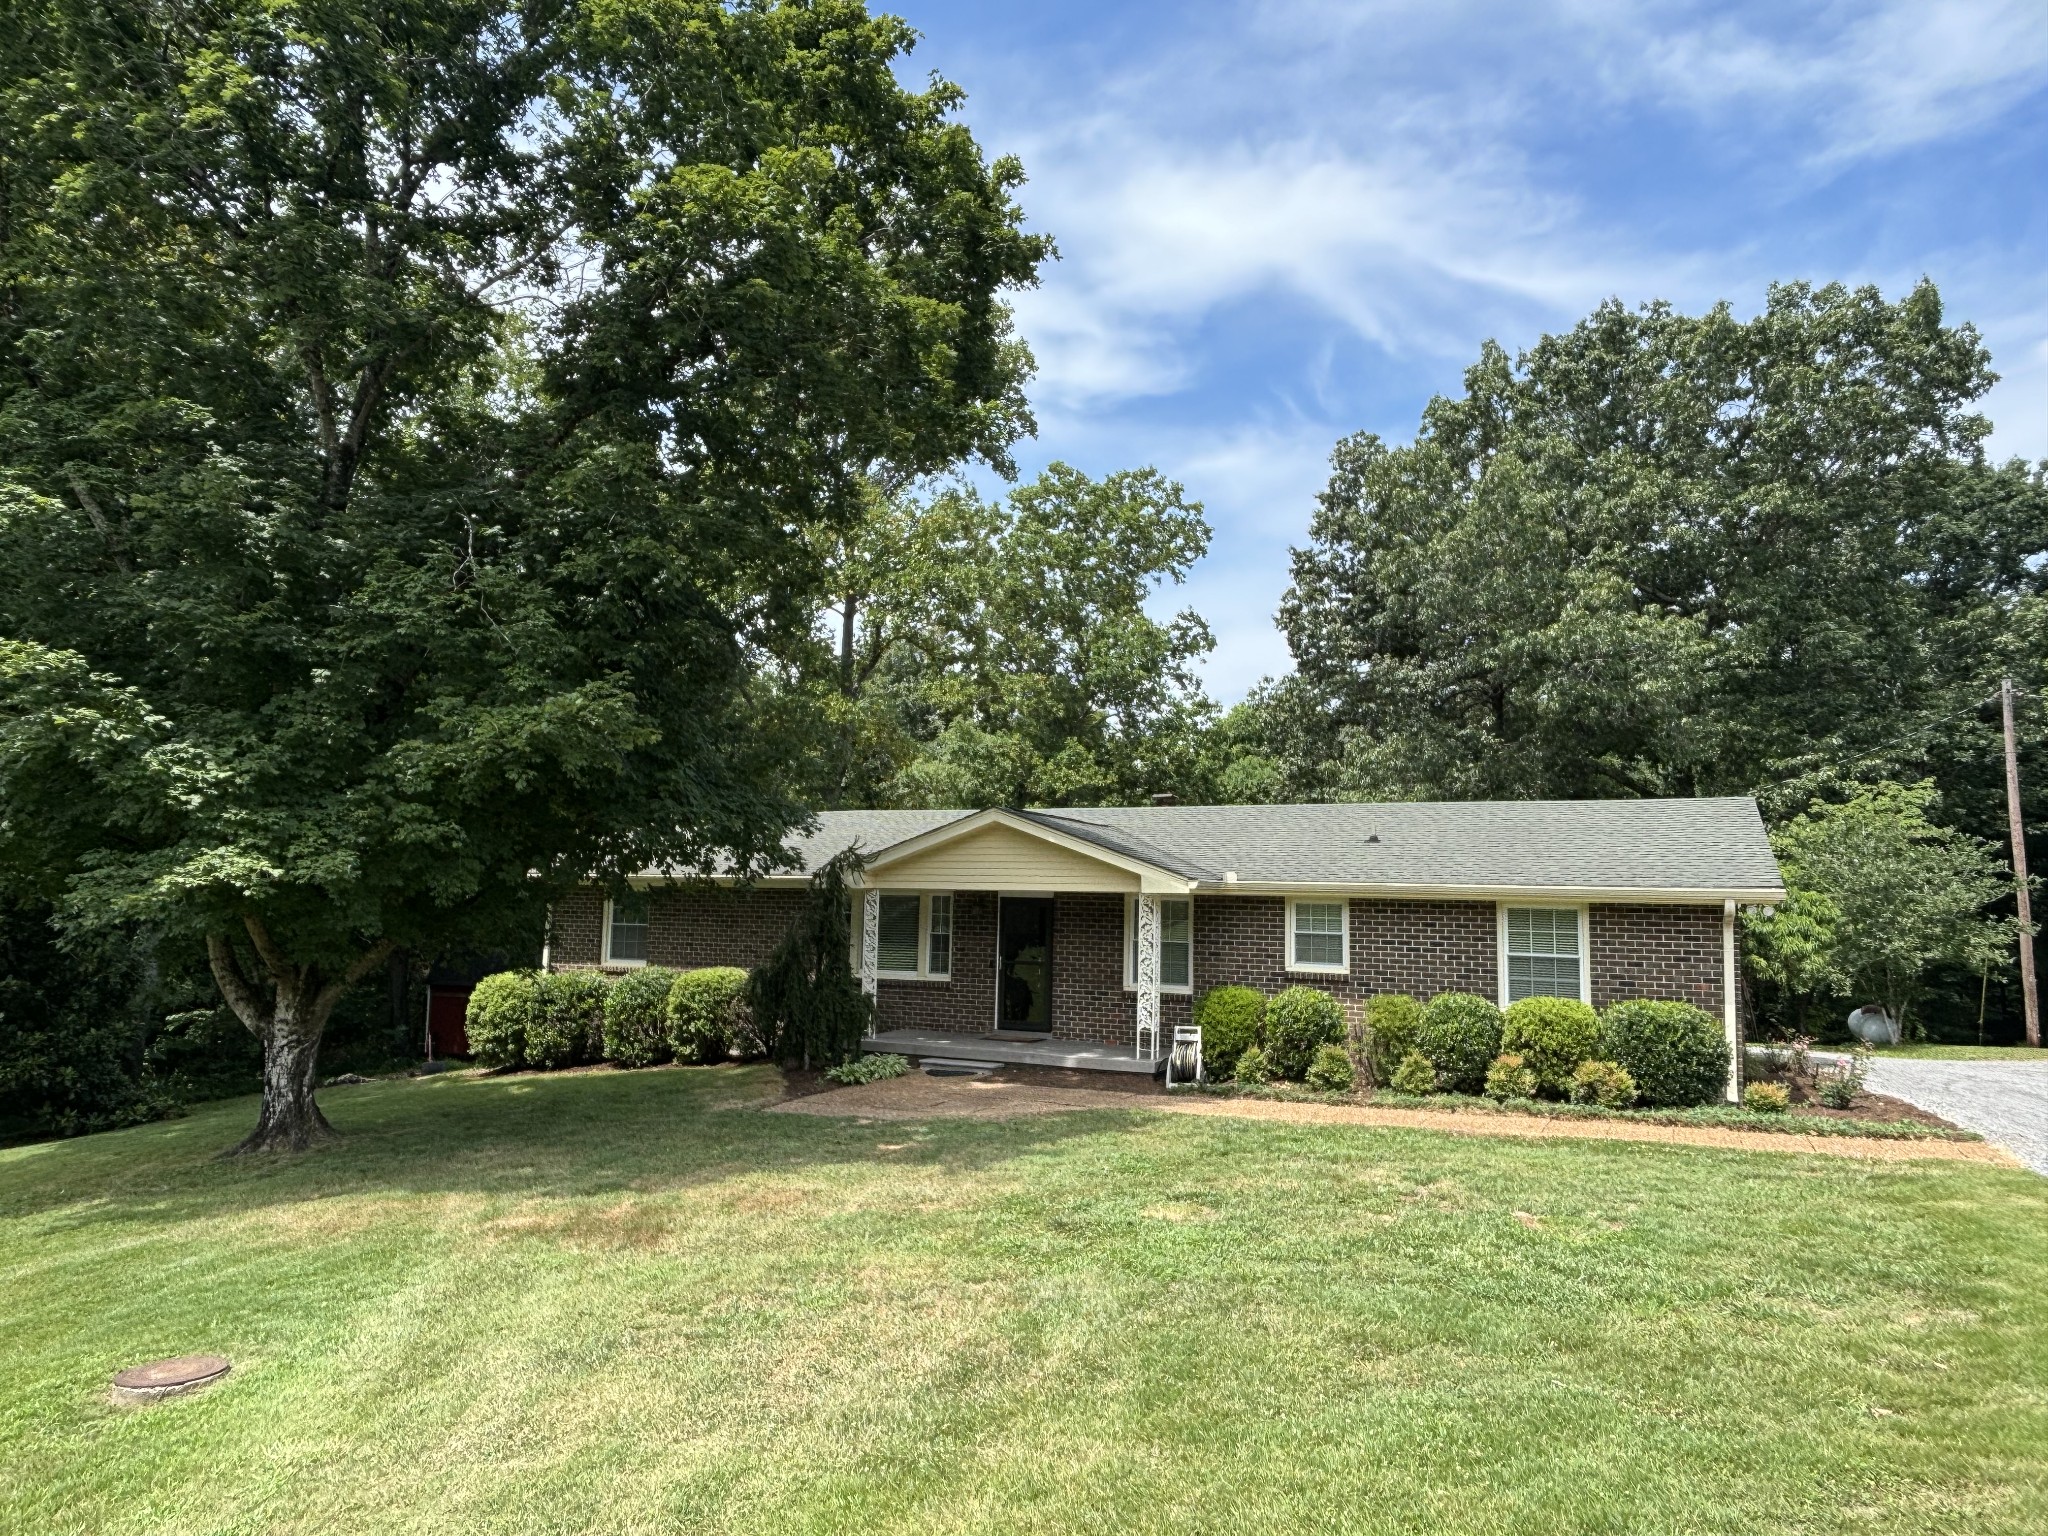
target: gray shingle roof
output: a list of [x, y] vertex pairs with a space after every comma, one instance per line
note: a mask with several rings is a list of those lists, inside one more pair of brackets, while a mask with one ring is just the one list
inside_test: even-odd
[[[1486, 802], [1402, 802], [1275, 806], [1154, 806], [1025, 812], [1033, 821], [1207, 885], [1233, 873], [1239, 883], [1441, 888], [1696, 892], [1702, 895], [1781, 892], [1782, 882], [1754, 799], [1727, 798], [1649, 800]], [[974, 813], [941, 810], [826, 812], [815, 832], [793, 844], [810, 867], [852, 842], [870, 853]]]

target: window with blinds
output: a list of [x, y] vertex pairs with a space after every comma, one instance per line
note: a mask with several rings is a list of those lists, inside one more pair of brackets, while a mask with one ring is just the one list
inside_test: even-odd
[[1506, 913], [1506, 943], [1507, 999], [1510, 1003], [1532, 996], [1582, 997], [1583, 958], [1579, 911], [1569, 908], [1507, 908]]

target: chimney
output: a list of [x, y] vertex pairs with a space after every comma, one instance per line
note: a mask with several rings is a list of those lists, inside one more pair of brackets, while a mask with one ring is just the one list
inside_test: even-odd
[[1177, 795], [1171, 792], [1155, 793], [1150, 796], [1150, 802], [1154, 807], [1167, 806], [1177, 805]]

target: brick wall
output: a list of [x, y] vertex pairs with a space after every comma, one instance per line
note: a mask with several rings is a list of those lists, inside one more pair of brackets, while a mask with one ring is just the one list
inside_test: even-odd
[[[649, 959], [652, 964], [681, 968], [727, 965], [752, 967], [765, 961], [796, 919], [805, 895], [802, 891], [781, 889], [731, 890], [719, 888], [683, 887], [649, 891]], [[554, 906], [549, 960], [555, 969], [598, 967], [601, 961], [604, 894], [586, 887]]]
[[910, 1028], [980, 1033], [993, 1027], [994, 1009], [995, 895], [988, 892], [955, 892], [954, 898], [951, 976], [945, 980], [898, 981], [878, 980], [877, 1009], [882, 1028]]
[[1591, 992], [1594, 1007], [1604, 1008], [1616, 1001], [1643, 998], [1684, 1000], [1721, 1018], [1723, 970], [1722, 913], [1720, 906], [1594, 905], [1588, 909]]

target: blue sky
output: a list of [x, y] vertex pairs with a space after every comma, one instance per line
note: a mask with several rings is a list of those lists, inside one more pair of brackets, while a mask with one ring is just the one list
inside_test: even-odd
[[1487, 336], [1515, 351], [1609, 297], [1754, 311], [1771, 279], [1873, 281], [1894, 296], [1925, 273], [1939, 282], [1951, 314], [1981, 328], [2003, 379], [1988, 401], [1999, 456], [2048, 457], [2048, 13], [2042, 0], [1866, 0], [1861, 4], [1630, 3], [1626, 0], [1427, 0], [1423, 3], [879, 0], [924, 33], [908, 69], [940, 72], [969, 91], [966, 119], [989, 152], [1019, 154], [1031, 178], [1021, 197], [1033, 225], [1054, 234], [1063, 257], [1017, 308], [1041, 367], [1033, 395], [1041, 432], [1021, 458], [1026, 474], [1057, 457], [1095, 473], [1151, 462], [1204, 502], [1216, 533], [1210, 556], [1159, 608], [1196, 607], [1217, 631], [1208, 685], [1225, 702], [1289, 661], [1272, 618], [1337, 437], [1363, 427], [1405, 442], [1431, 394], [1451, 391]]

